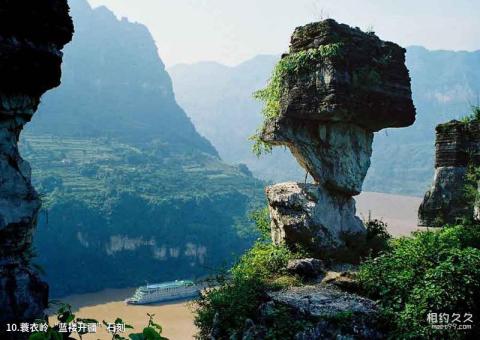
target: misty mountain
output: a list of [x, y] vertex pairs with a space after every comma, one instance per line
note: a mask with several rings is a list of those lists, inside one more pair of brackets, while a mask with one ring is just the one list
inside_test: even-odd
[[207, 140], [199, 135], [185, 113], [175, 101], [171, 80], [158, 54], [156, 45], [149, 31], [144, 25], [129, 22], [125, 19], [118, 20], [112, 12], [105, 7], [99, 7], [93, 11], [86, 0], [71, 0], [70, 4], [75, 26], [75, 34], [72, 42], [64, 50], [64, 57], [62, 84], [59, 88], [45, 95], [38, 114], [28, 128], [28, 132], [52, 134], [61, 136], [102, 137], [120, 138], [125, 141], [137, 143], [148, 142], [154, 140], [171, 146], [195, 149], [216, 155], [216, 151]]
[[33, 182], [43, 201], [35, 237], [36, 260], [44, 269], [53, 297], [108, 288], [137, 286], [145, 283], [196, 277], [207, 274], [213, 269], [229, 263], [250, 244], [255, 235], [251, 233], [247, 213], [263, 201], [263, 183], [253, 177], [245, 165], [232, 166], [222, 162], [213, 146], [196, 131], [191, 121], [175, 100], [170, 79], [158, 54], [154, 41], [145, 26], [118, 19], [105, 6], [93, 10], [85, 0], [71, 0], [72, 10], [76, 31], [73, 42], [65, 49], [62, 86], [44, 96], [40, 110], [21, 138], [22, 155], [31, 163]]
[[[376, 134], [373, 150], [372, 164], [364, 185], [364, 190], [414, 195], [423, 195], [433, 176], [434, 138], [434, 128], [439, 123], [466, 115], [470, 111], [470, 106], [477, 103], [480, 86], [480, 51], [474, 52], [430, 51], [421, 47], [409, 47], [407, 51], [407, 65], [411, 73], [413, 96], [417, 111], [417, 122], [411, 127], [400, 129], [389, 129]], [[258, 159], [250, 152], [251, 144], [248, 140], [262, 120], [261, 113], [261, 104], [252, 99], [252, 93], [265, 85], [279, 56], [259, 56], [234, 67], [228, 67], [214, 63], [180, 64], [169, 69], [173, 81], [175, 94], [179, 102], [188, 112], [199, 131], [212, 141], [222, 157], [231, 163], [246, 163], [256, 176], [270, 181], [304, 180], [305, 173], [293, 159], [289, 152], [282, 149], [274, 150], [273, 154]]]

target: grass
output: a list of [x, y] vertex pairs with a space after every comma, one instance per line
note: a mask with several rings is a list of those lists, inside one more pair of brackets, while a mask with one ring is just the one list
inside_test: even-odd
[[467, 124], [472, 122], [475, 121], [479, 121], [480, 119], [480, 106], [478, 105], [473, 105], [471, 108], [471, 113], [468, 115], [461, 118], [460, 121]]

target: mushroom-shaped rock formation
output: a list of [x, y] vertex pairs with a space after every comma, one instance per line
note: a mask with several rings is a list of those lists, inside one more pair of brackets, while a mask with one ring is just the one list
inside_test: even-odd
[[60, 84], [62, 55], [61, 48], [72, 39], [73, 25], [66, 0], [8, 0], [0, 2], [0, 188], [0, 323], [2, 327], [0, 338], [6, 339], [13, 334], [1, 335], [4, 324], [9, 323], [30, 322], [42, 317], [48, 301], [48, 287], [28, 265], [32, 256], [31, 244], [37, 216], [41, 203], [38, 195], [32, 186], [30, 178], [30, 166], [21, 157], [18, 150], [18, 143], [20, 132], [35, 112], [40, 101], [40, 96], [46, 91]]
[[363, 223], [355, 215], [355, 205], [352, 196], [359, 194], [370, 163], [374, 133], [384, 128], [409, 126], [414, 123], [416, 114], [412, 99], [409, 74], [405, 64], [405, 49], [391, 42], [382, 41], [374, 33], [366, 33], [330, 19], [297, 28], [293, 34], [289, 53], [282, 56], [267, 87], [257, 93], [257, 97], [265, 101], [264, 113], [267, 118], [257, 138], [266, 145], [283, 145], [288, 147], [298, 162], [314, 179], [315, 185], [278, 184], [266, 189], [272, 217], [273, 242], [299, 243], [299, 229], [309, 230], [302, 237], [310, 239], [309, 243], [319, 247], [334, 248], [344, 245], [341, 235], [364, 233]]
[[430, 190], [426, 193], [423, 201], [419, 209], [419, 226], [440, 227], [446, 224], [452, 224], [461, 219], [478, 217], [478, 207], [475, 207], [475, 197], [469, 197], [468, 185], [472, 187], [470, 191], [476, 192], [477, 184], [475, 178], [475, 171], [480, 165], [480, 120], [475, 119], [466, 122], [462, 122], [454, 120], [436, 127], [436, 150], [435, 173], [433, 184]]

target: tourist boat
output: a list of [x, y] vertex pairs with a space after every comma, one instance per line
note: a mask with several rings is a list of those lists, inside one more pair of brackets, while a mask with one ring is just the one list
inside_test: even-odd
[[175, 280], [177, 281], [167, 282], [156, 284], [147, 284], [146, 286], [142, 286], [137, 289], [132, 297], [125, 300], [127, 304], [137, 305], [154, 303], [173, 300], [190, 298], [198, 296], [201, 288], [189, 280]]

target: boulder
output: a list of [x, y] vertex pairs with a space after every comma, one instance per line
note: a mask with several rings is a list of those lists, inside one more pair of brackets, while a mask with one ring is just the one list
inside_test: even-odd
[[313, 279], [319, 277], [325, 270], [324, 266], [322, 261], [317, 259], [311, 258], [301, 259], [289, 260], [287, 266], [287, 271], [292, 274], [297, 275], [301, 277], [309, 279]]
[[356, 215], [354, 198], [338, 193], [330, 193], [322, 187], [314, 184], [304, 184], [289, 182], [274, 185], [266, 188], [266, 193], [269, 205], [272, 222], [271, 227], [272, 239], [275, 244], [280, 244], [284, 243], [292, 247], [299, 245], [322, 252], [330, 252], [345, 246], [345, 237], [350, 235], [365, 234], [365, 228], [362, 222]]

